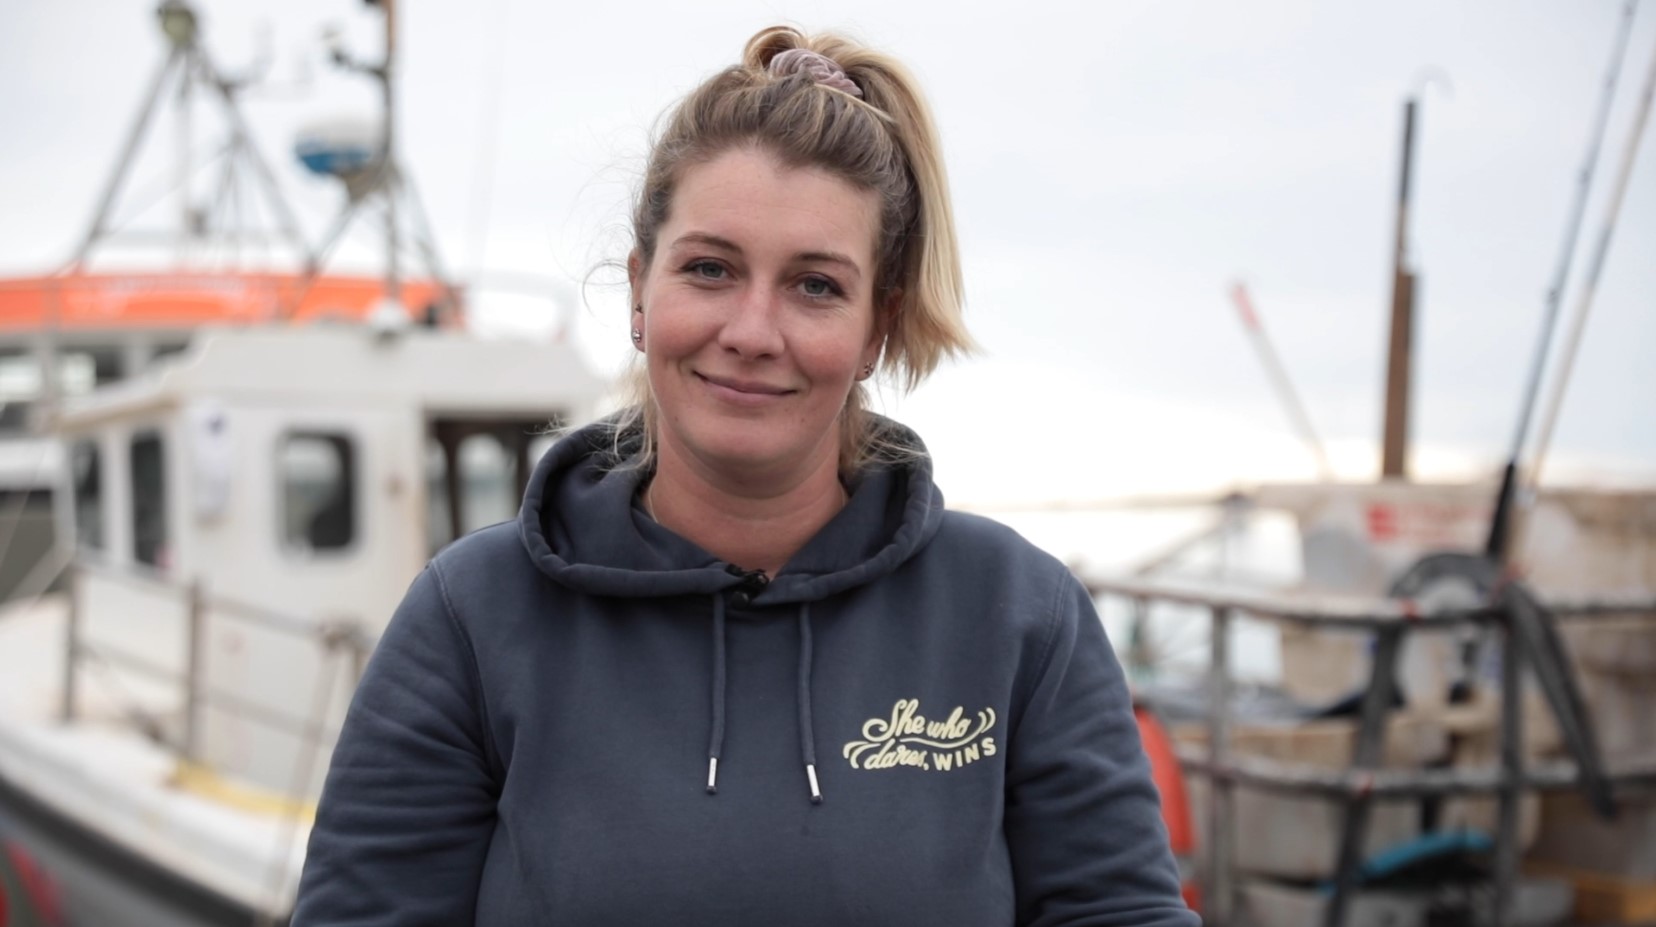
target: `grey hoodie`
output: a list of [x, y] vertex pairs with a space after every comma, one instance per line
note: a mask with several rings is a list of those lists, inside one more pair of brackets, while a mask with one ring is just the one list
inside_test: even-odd
[[[562, 438], [535, 469], [518, 521], [478, 531], [442, 551], [414, 583], [373, 656], [347, 717], [312, 832], [294, 925], [650, 925], [1121, 925], [1185, 927], [1199, 922], [1184, 906], [1123, 678], [1087, 595], [1063, 566], [996, 522], [945, 511], [927, 461], [868, 470], [853, 483], [848, 504], [773, 579], [742, 570], [654, 523], [634, 504], [642, 472], [613, 466], [607, 429], [596, 425]], [[894, 436], [920, 447], [914, 435], [888, 422]]]

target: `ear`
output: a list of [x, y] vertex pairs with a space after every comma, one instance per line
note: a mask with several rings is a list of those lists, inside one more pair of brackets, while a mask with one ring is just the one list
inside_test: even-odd
[[636, 249], [629, 254], [627, 261], [627, 273], [629, 285], [629, 306], [639, 306], [641, 297], [640, 293], [645, 269], [642, 257]]
[[868, 343], [865, 347], [864, 364], [873, 363], [877, 361], [890, 335], [894, 329], [903, 295], [901, 289], [892, 291], [879, 301], [875, 308], [873, 324]]
[[645, 323], [640, 293], [642, 284], [642, 260], [635, 249], [628, 257], [627, 268], [629, 283], [629, 316], [626, 324], [630, 330], [632, 346], [640, 353], [645, 352], [643, 331]]

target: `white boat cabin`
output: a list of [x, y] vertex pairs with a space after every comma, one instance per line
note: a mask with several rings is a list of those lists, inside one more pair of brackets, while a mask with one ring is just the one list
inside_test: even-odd
[[68, 449], [59, 530], [77, 539], [71, 665], [65, 698], [67, 714], [95, 712], [100, 691], [115, 686], [140, 707], [124, 706], [203, 771], [297, 798], [314, 798], [360, 662], [431, 553], [468, 531], [515, 516], [526, 479], [557, 427], [589, 419], [606, 387], [568, 344], [492, 341], [416, 328], [390, 334], [356, 326], [292, 326], [206, 331], [185, 351], [145, 374], [67, 405], [54, 424]]

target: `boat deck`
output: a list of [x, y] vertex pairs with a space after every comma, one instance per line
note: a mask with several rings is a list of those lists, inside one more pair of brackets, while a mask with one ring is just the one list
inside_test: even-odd
[[133, 704], [155, 705], [156, 693], [141, 691], [111, 673], [85, 670], [76, 724], [60, 723], [67, 600], [57, 595], [0, 609], [0, 750], [0, 799], [8, 792], [31, 808], [33, 817], [49, 816], [60, 830], [79, 829], [76, 840], [112, 846], [200, 887], [204, 892], [280, 920], [289, 908], [310, 827], [303, 815], [253, 808], [206, 794], [183, 775], [175, 752], [129, 720]]

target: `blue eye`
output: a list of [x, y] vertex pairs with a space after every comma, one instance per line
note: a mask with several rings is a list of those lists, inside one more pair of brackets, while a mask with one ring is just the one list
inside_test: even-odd
[[821, 277], [808, 277], [801, 282], [802, 292], [807, 296], [815, 298], [822, 298], [841, 295], [839, 287], [831, 280]]
[[725, 268], [716, 262], [709, 260], [698, 260], [687, 265], [686, 269], [694, 275], [700, 278], [710, 280], [719, 280], [725, 277]]

